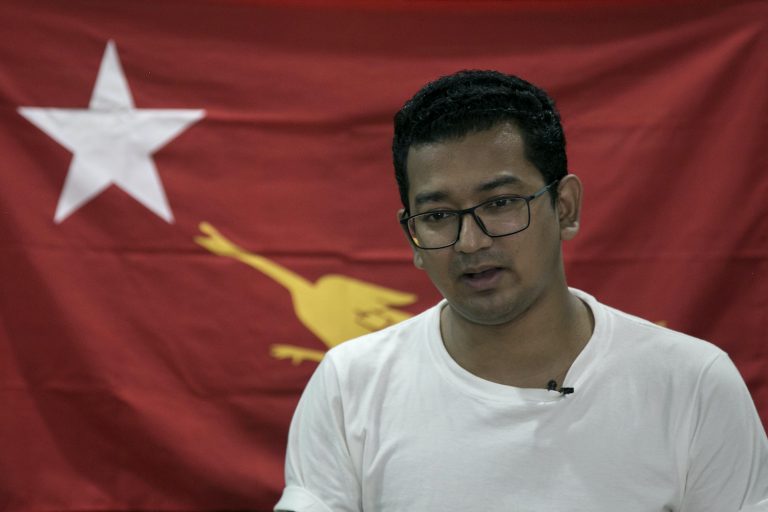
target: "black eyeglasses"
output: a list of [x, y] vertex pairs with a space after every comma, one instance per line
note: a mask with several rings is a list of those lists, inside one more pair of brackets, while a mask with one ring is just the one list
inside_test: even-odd
[[488, 236], [494, 238], [508, 236], [525, 230], [530, 224], [530, 202], [545, 193], [560, 180], [555, 180], [533, 194], [528, 196], [510, 195], [499, 196], [469, 208], [461, 210], [436, 210], [409, 216], [399, 221], [416, 247], [423, 249], [440, 249], [454, 245], [459, 239], [464, 216], [470, 214], [483, 232]]

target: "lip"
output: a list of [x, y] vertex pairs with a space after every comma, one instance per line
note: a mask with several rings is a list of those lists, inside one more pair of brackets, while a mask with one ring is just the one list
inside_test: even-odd
[[481, 266], [475, 267], [471, 267], [463, 269], [463, 274], [476, 274], [481, 273], [488, 270], [499, 268], [498, 266], [485, 264]]
[[460, 277], [460, 281], [464, 284], [476, 290], [487, 290], [496, 286], [497, 286], [502, 278], [504, 269], [502, 267], [490, 266], [484, 266], [472, 269], [467, 269]]

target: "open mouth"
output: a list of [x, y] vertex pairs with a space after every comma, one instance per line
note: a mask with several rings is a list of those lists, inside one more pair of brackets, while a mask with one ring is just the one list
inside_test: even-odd
[[479, 280], [486, 279], [491, 277], [500, 271], [500, 269], [496, 267], [492, 267], [479, 272], [469, 273], [465, 273], [464, 276], [471, 280]]
[[479, 290], [486, 290], [494, 288], [498, 285], [503, 275], [504, 269], [497, 267], [491, 267], [478, 272], [468, 272], [463, 274], [462, 281], [474, 289]]

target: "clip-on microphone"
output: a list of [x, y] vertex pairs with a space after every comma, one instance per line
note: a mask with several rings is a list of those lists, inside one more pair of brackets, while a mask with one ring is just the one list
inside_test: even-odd
[[547, 391], [558, 391], [564, 396], [574, 393], [574, 387], [562, 387], [558, 390], [557, 382], [553, 379], [548, 382], [547, 387]]

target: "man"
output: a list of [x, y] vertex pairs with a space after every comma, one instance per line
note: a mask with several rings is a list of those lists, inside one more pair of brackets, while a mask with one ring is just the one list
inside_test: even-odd
[[329, 352], [309, 382], [292, 421], [286, 465], [286, 489], [275, 509], [301, 512], [378, 511], [454, 511], [725, 512], [768, 509], [768, 442], [744, 382], [725, 353], [711, 344], [663, 328], [600, 304], [593, 296], [567, 287], [560, 244], [578, 233], [582, 188], [579, 178], [567, 173], [564, 135], [556, 108], [544, 91], [516, 77], [489, 71], [465, 71], [429, 83], [395, 117], [394, 164], [403, 205], [398, 217], [412, 245], [415, 265], [425, 271], [446, 300], [419, 315], [389, 328], [340, 345]]

